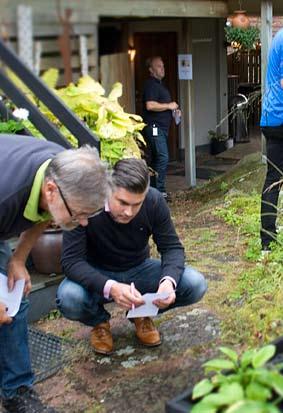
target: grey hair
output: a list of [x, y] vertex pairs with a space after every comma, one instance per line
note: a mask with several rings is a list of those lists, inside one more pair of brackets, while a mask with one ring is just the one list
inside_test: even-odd
[[101, 208], [111, 192], [112, 185], [111, 174], [106, 163], [100, 160], [97, 149], [86, 144], [78, 149], [70, 149], [60, 152], [52, 159], [45, 172], [45, 178], [49, 178], [55, 181], [60, 187], [66, 198], [82, 208], [88, 210], [95, 210]]
[[131, 158], [119, 160], [114, 166], [112, 176], [114, 187], [123, 188], [132, 193], [136, 193], [140, 194], [148, 190], [149, 184], [149, 171], [147, 166], [144, 160], [141, 159]]

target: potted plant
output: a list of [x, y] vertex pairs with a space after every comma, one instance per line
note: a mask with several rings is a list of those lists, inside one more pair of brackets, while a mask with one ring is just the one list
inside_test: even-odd
[[231, 26], [227, 26], [225, 29], [225, 34], [227, 42], [231, 44], [232, 47], [238, 51], [248, 51], [256, 48], [259, 43], [260, 39], [260, 32], [258, 28], [253, 26], [246, 28], [235, 27]]
[[278, 413], [283, 412], [283, 377], [282, 372], [283, 336], [274, 344], [268, 345], [258, 350], [254, 349], [245, 351], [240, 357], [236, 352], [226, 347], [221, 347], [220, 351], [224, 354], [225, 358], [213, 359], [205, 363], [204, 366], [207, 373], [213, 371], [217, 373], [212, 376], [208, 376], [196, 384], [193, 389], [185, 392], [168, 402], [166, 406], [166, 413]]
[[208, 133], [210, 139], [211, 145], [211, 154], [214, 155], [215, 155], [224, 151], [228, 148], [226, 148], [227, 142], [227, 134], [222, 133], [218, 133], [218, 132], [213, 130], [209, 130]]

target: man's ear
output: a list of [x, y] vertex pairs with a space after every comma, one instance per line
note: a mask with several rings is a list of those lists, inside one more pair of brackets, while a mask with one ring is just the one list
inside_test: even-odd
[[43, 185], [43, 192], [47, 201], [49, 202], [54, 200], [55, 196], [57, 196], [58, 190], [57, 186], [54, 181], [50, 180], [46, 180]]
[[153, 72], [153, 71], [151, 67], [149, 67], [149, 71], [152, 76]]

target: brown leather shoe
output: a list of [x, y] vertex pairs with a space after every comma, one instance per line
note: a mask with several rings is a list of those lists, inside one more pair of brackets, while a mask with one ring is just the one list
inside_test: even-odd
[[113, 340], [112, 335], [110, 329], [110, 325], [109, 321], [105, 322], [104, 322], [97, 325], [92, 329], [90, 337], [90, 342], [96, 353], [110, 355], [113, 351]]
[[143, 345], [151, 347], [160, 345], [161, 344], [161, 340], [160, 335], [153, 322], [151, 318], [149, 317], [145, 317], [143, 318], [134, 318], [134, 321], [136, 329], [136, 335], [139, 340]]

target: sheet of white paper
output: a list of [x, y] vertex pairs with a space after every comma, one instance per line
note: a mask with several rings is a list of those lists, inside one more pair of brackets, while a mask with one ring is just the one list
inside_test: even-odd
[[24, 287], [25, 281], [23, 280], [17, 280], [15, 284], [14, 289], [10, 292], [8, 291], [7, 278], [4, 274], [0, 273], [0, 302], [1, 302], [6, 305], [8, 309], [7, 314], [12, 317], [16, 315], [19, 309], [23, 294]]
[[134, 309], [128, 311], [127, 318], [147, 317], [152, 316], [156, 316], [158, 312], [159, 308], [155, 305], [153, 303], [154, 300], [159, 299], [165, 299], [168, 297], [168, 293], [147, 293], [143, 295], [143, 299], [145, 302], [144, 304]]

